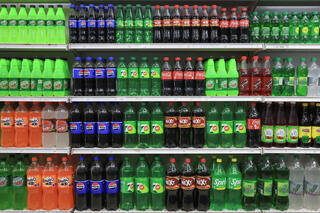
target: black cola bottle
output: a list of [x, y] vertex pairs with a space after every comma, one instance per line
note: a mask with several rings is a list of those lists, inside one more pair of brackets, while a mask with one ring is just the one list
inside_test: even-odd
[[187, 56], [186, 61], [184, 68], [184, 72], [183, 74], [185, 86], [184, 85], [185, 91], [186, 92], [184, 92], [186, 96], [193, 96], [195, 91], [194, 86], [195, 88], [195, 81], [194, 79], [195, 75], [194, 68], [192, 64], [192, 58]]
[[182, 106], [179, 108], [178, 115], [178, 128], [179, 136], [178, 134], [179, 142], [179, 146], [182, 148], [186, 148], [191, 147], [191, 112], [188, 107], [187, 104], [187, 102], [182, 102]]
[[184, 5], [183, 10], [181, 16], [182, 35], [182, 42], [185, 43], [189, 43], [191, 41], [190, 24], [190, 18], [189, 5]]
[[105, 208], [108, 210], [117, 210], [119, 206], [119, 197], [120, 189], [119, 174], [119, 170], [116, 162], [114, 158], [114, 157], [111, 156], [106, 166], [105, 171], [106, 172], [105, 176], [106, 178], [105, 183], [106, 193], [105, 204]]
[[183, 69], [181, 63], [181, 58], [179, 57], [175, 57], [175, 61], [173, 73], [173, 84], [174, 82], [173, 95], [176, 96], [183, 96], [184, 94], [184, 86]]
[[164, 57], [161, 71], [162, 89], [162, 95], [165, 96], [172, 96], [173, 92], [173, 83], [172, 68], [169, 62], [169, 58], [168, 57]]
[[165, 195], [166, 209], [169, 211], [177, 211], [179, 208], [180, 185], [180, 175], [179, 171], [176, 166], [175, 162], [176, 162], [175, 158], [170, 158], [170, 162], [167, 169], [166, 173], [165, 184]]
[[168, 5], [164, 5], [163, 19], [162, 24], [162, 42], [165, 43], [170, 43], [172, 40], [172, 24], [170, 12], [170, 6]]
[[162, 18], [161, 14], [160, 5], [156, 5], [153, 17], [153, 31], [154, 39], [154, 43], [161, 43], [162, 41], [162, 34], [161, 30], [162, 26]]
[[107, 109], [106, 104], [102, 102], [101, 101], [98, 105], [97, 112], [97, 138], [98, 140], [97, 145], [99, 148], [103, 148], [110, 147], [111, 145], [110, 123], [111, 118], [110, 114]]
[[84, 69], [83, 65], [82, 60], [80, 57], [76, 57], [73, 66], [73, 72], [72, 76], [73, 86], [73, 95], [76, 96], [83, 96], [84, 94]]
[[249, 43], [249, 23], [250, 23], [248, 14], [247, 13], [247, 8], [242, 8], [241, 11], [240, 19], [239, 23], [240, 37], [240, 43]]
[[98, 13], [97, 18], [97, 42], [100, 43], [105, 43], [106, 41], [106, 23], [105, 12], [105, 8], [103, 4], [99, 5]]
[[193, 147], [197, 148], [201, 148], [204, 146], [205, 142], [205, 129], [206, 119], [204, 110], [201, 105], [201, 102], [196, 102], [196, 106], [194, 108], [192, 112], [192, 131], [193, 143]]
[[96, 114], [93, 106], [91, 102], [89, 102], [88, 101], [87, 106], [84, 110], [84, 147], [89, 148], [97, 147], [96, 146], [97, 142], [96, 133], [96, 123], [97, 119], [96, 118]]
[[178, 130], [177, 127], [178, 123], [177, 118], [177, 113], [174, 107], [174, 103], [173, 102], [169, 102], [168, 105], [165, 110], [164, 125], [164, 126], [165, 146], [169, 148], [173, 148], [177, 147], [177, 134]]
[[100, 211], [103, 207], [103, 201], [104, 183], [103, 168], [101, 163], [99, 159], [99, 157], [94, 157], [94, 160], [91, 165], [90, 172], [90, 189], [91, 193], [90, 202], [90, 209], [93, 211]]
[[237, 8], [232, 8], [231, 11], [230, 19], [229, 23], [230, 33], [230, 42], [233, 43], [238, 43], [239, 41], [239, 21], [237, 15]]
[[200, 163], [197, 168], [196, 173], [196, 185], [197, 195], [196, 200], [197, 206], [197, 210], [202, 211], [206, 211], [209, 209], [210, 205], [210, 193], [211, 181], [210, 172], [206, 164], [206, 159], [204, 158], [203, 157], [200, 161]]
[[70, 112], [70, 123], [69, 121], [70, 135], [71, 147], [74, 148], [79, 148], [83, 146], [83, 128], [82, 121], [83, 121], [81, 108], [79, 106], [77, 102], [73, 102], [72, 105], [73, 105]]
[[118, 102], [114, 102], [113, 105], [113, 107], [111, 109], [111, 142], [112, 148], [118, 148], [122, 147], [123, 141], [123, 120], [122, 113], [120, 109], [119, 104]]
[[172, 16], [172, 41], [173, 43], [177, 43], [181, 42], [181, 24], [180, 9], [180, 5], [175, 5], [174, 8]]
[[257, 147], [259, 147], [260, 141], [261, 124], [261, 120], [260, 115], [257, 109], [255, 101], [254, 103], [253, 101], [250, 105], [247, 116], [247, 146], [252, 148]]
[[205, 71], [203, 63], [203, 59], [202, 57], [198, 57], [196, 61], [197, 61], [196, 65], [195, 66], [195, 95], [198, 96], [205, 96]]
[[75, 209], [82, 211], [88, 209], [89, 203], [89, 195], [90, 191], [89, 184], [88, 179], [89, 181], [89, 171], [85, 161], [84, 162], [84, 157], [80, 157], [79, 160], [78, 164], [75, 171]]
[[220, 42], [223, 43], [227, 43], [231, 40], [229, 38], [230, 32], [229, 23], [229, 19], [227, 15], [227, 10], [226, 8], [222, 8], [219, 22], [220, 32]]
[[191, 17], [191, 42], [194, 43], [199, 43], [200, 41], [200, 16], [199, 12], [198, 5], [193, 5], [193, 11]]
[[181, 200], [182, 210], [187, 211], [193, 211], [195, 208], [194, 201], [195, 203], [195, 198], [194, 194], [195, 188], [195, 173], [191, 164], [191, 160], [188, 158], [186, 158], [184, 163], [182, 167], [181, 178]]
[[210, 21], [210, 39], [209, 39], [211, 43], [218, 43], [220, 40], [220, 21], [218, 15], [217, 9], [217, 5], [213, 5], [211, 6]]
[[201, 26], [200, 31], [200, 42], [203, 43], [208, 43], [209, 41], [209, 22], [208, 7], [207, 5], [203, 5], [202, 8], [201, 22], [200, 25]]
[[106, 88], [106, 78], [105, 73], [106, 75], [106, 68], [105, 70], [106, 64], [105, 66], [105, 61], [102, 57], [98, 57], [96, 61], [95, 68], [95, 79], [96, 83], [95, 94], [97, 96], [105, 96]]
[[89, 6], [88, 17], [88, 22], [87, 27], [88, 25], [88, 42], [91, 43], [96, 43], [97, 41], [97, 26], [96, 13], [96, 9], [94, 4], [90, 4]]

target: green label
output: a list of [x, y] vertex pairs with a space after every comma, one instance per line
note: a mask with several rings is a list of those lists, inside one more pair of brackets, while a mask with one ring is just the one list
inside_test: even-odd
[[233, 132], [233, 121], [221, 121], [220, 124], [220, 130], [222, 134], [232, 134]]
[[144, 24], [144, 28], [152, 28], [153, 26], [153, 20], [149, 19], [144, 19], [143, 26]]
[[136, 134], [136, 121], [124, 121], [124, 129], [125, 127], [124, 133], [127, 134]]
[[271, 180], [262, 179], [258, 178], [258, 186], [257, 186], [259, 194], [265, 196], [272, 196], [273, 181]]
[[238, 79], [236, 78], [229, 78], [228, 81], [228, 88], [230, 89], [237, 90], [238, 88]]
[[0, 176], [0, 188], [3, 188], [8, 186], [8, 176]]
[[133, 20], [125, 20], [125, 27], [133, 27], [134, 25]]
[[152, 188], [152, 189], [151, 193], [154, 194], [159, 194], [164, 192], [164, 184], [165, 178], [161, 177], [150, 177], [150, 185]]
[[274, 127], [272, 126], [267, 125], [263, 125], [262, 128], [262, 142], [267, 143], [272, 143], [273, 141], [274, 131]]
[[138, 133], [139, 135], [143, 135], [150, 134], [150, 121], [139, 121], [137, 122], [138, 126]]
[[69, 90], [70, 89], [69, 84], [69, 79], [65, 79], [63, 80], [64, 84], [64, 90]]
[[270, 27], [263, 27], [262, 30], [262, 35], [265, 36], [269, 36], [270, 34]]
[[51, 92], [52, 88], [52, 79], [45, 79], [43, 82], [43, 89], [46, 90], [50, 90]]
[[9, 84], [8, 79], [0, 79], [0, 90], [8, 90]]
[[56, 26], [65, 26], [65, 21], [63, 20], [58, 20], [55, 22]]
[[64, 91], [64, 79], [54, 79], [54, 86], [53, 90], [56, 91]]
[[289, 34], [289, 27], [282, 27], [281, 34], [283, 36], [288, 36]]
[[301, 35], [308, 35], [309, 33], [309, 28], [307, 27], [302, 27], [301, 30]]
[[9, 89], [12, 90], [18, 90], [19, 88], [19, 80], [17, 79], [9, 79]]
[[160, 78], [161, 68], [151, 68], [151, 78]]
[[50, 20], [47, 20], [46, 23], [47, 26], [53, 26], [54, 25], [54, 21]]
[[256, 191], [256, 182], [258, 181], [254, 180], [243, 180], [242, 187], [242, 192], [244, 196], [249, 197], [255, 197]]
[[240, 121], [236, 120], [235, 122], [234, 120], [234, 127], [235, 133], [246, 133], [246, 121]]
[[319, 36], [319, 27], [317, 26], [314, 27], [313, 26], [310, 32], [311, 35], [314, 36]]
[[294, 86], [295, 82], [295, 77], [285, 77], [284, 79], [284, 83], [283, 81], [284, 85], [289, 86]]
[[120, 19], [117, 19], [116, 22], [116, 26], [122, 28], [124, 28], [125, 24], [124, 20]]
[[121, 193], [128, 194], [133, 193], [134, 191], [134, 181], [133, 177], [121, 177], [120, 180], [120, 189]]
[[299, 127], [297, 126], [287, 126], [287, 142], [290, 143], [298, 143], [298, 135]]
[[207, 121], [207, 126], [206, 124], [207, 129], [207, 133], [210, 134], [219, 134], [219, 121]]
[[209, 90], [214, 89], [216, 84], [216, 79], [210, 79], [206, 78], [206, 89]]
[[274, 141], [277, 143], [285, 143], [286, 141], [286, 131], [287, 127], [285, 126], [275, 126], [274, 129]]
[[37, 22], [37, 26], [45, 26], [45, 24], [46, 24], [44, 20], [38, 20]]
[[28, 22], [28, 26], [36, 26], [36, 20], [29, 20]]
[[128, 68], [129, 78], [134, 78], [132, 79], [137, 78], [139, 77], [137, 68]]
[[149, 192], [149, 178], [147, 177], [136, 177], [135, 180], [135, 189], [138, 194], [145, 194]]
[[222, 89], [227, 89], [228, 87], [228, 80], [225, 78], [218, 78], [218, 86]]
[[163, 121], [151, 121], [152, 130], [152, 134], [163, 134]]
[[254, 36], [258, 37], [260, 34], [260, 28], [258, 27], [254, 27], [252, 30], [252, 36]]
[[303, 85], [307, 86], [308, 81], [308, 77], [299, 77], [297, 78], [298, 80], [298, 85], [304, 86]]
[[127, 72], [127, 68], [118, 68], [117, 71], [117, 78], [119, 79], [123, 79], [127, 78], [128, 73]]
[[26, 26], [27, 25], [27, 21], [25, 20], [19, 20], [18, 22], [18, 26]]
[[241, 179], [232, 177], [228, 177], [227, 180], [227, 189], [237, 190], [241, 190]]
[[273, 83], [272, 81], [273, 86], [277, 86], [282, 85], [281, 79], [283, 78], [277, 77], [273, 77], [272, 80], [273, 78]]
[[150, 77], [150, 69], [148, 68], [140, 68], [139, 71], [139, 76], [140, 78], [144, 78], [149, 79]]
[[20, 89], [23, 90], [30, 90], [30, 79], [21, 79], [20, 82]]
[[299, 27], [290, 27], [290, 35], [293, 36], [298, 36], [300, 32], [300, 31]]
[[278, 27], [272, 27], [271, 35], [274, 36], [279, 36], [280, 32], [280, 28]]
[[226, 188], [226, 178], [212, 178], [212, 188], [216, 190], [225, 190]]
[[143, 20], [135, 20], [134, 23], [135, 23], [135, 27], [141, 27], [142, 29], [143, 25]]
[[276, 180], [276, 192], [277, 196], [283, 197], [287, 197], [289, 194], [289, 181], [287, 180]]

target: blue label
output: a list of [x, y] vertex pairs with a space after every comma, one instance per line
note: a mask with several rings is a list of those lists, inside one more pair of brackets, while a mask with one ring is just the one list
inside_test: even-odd
[[104, 189], [103, 184], [104, 181], [102, 180], [98, 181], [90, 181], [90, 189], [92, 194], [99, 194], [103, 193]]
[[105, 20], [97, 20], [97, 27], [100, 28], [105, 28], [106, 27], [106, 23]]
[[111, 194], [116, 193], [120, 192], [119, 191], [119, 180], [107, 180], [105, 181], [106, 187], [105, 185], [106, 189], [106, 192]]
[[88, 191], [88, 181], [86, 180], [84, 181], [75, 181], [75, 190], [77, 194], [86, 194]]
[[113, 19], [107, 19], [106, 22], [106, 27], [109, 28], [115, 28], [115, 20]]
[[91, 28], [95, 28], [96, 26], [96, 20], [93, 20], [91, 19], [87, 21], [88, 27]]
[[111, 122], [111, 133], [114, 134], [122, 134], [123, 128], [123, 123], [121, 122]]
[[69, 20], [69, 28], [77, 28], [77, 24], [78, 26], [77, 21], [77, 20]]
[[106, 68], [107, 76], [107, 78], [116, 78], [116, 68]]
[[96, 122], [84, 122], [84, 133], [87, 134], [95, 134], [96, 132]]
[[87, 28], [87, 21], [85, 20], [78, 20], [78, 27], [81, 28]]
[[95, 78], [105, 78], [105, 69], [103, 68], [96, 68], [95, 71]]
[[70, 129], [70, 133], [73, 134], [81, 134], [83, 132], [82, 129], [82, 122], [69, 122]]
[[94, 78], [95, 75], [94, 70], [93, 68], [86, 68], [84, 71], [84, 78]]
[[110, 132], [110, 122], [97, 122], [97, 133], [100, 134], [109, 134]]
[[84, 73], [83, 69], [79, 68], [73, 68], [73, 78], [83, 78], [83, 73]]

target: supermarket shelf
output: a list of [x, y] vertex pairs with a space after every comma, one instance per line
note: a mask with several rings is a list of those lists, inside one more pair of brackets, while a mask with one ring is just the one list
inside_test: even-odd
[[318, 148], [289, 148], [285, 147], [283, 148], [262, 148], [262, 154], [320, 154], [320, 149]]
[[7, 96], [5, 97], [0, 97], [0, 101], [9, 101], [16, 102], [20, 101], [33, 102], [68, 102], [69, 98], [68, 96], [62, 97], [35, 97], [17, 96]]
[[[215, 0], [214, 3], [219, 5], [228, 6], [239, 6], [244, 5], [242, 6], [247, 6], [259, 0], [236, 0], [238, 1], [230, 0]], [[122, 0], [121, 2], [125, 4], [130, 3], [134, 3], [153, 4], [161, 4], [159, 3], [165, 4], [163, 3], [174, 5], [172, 4], [176, 4], [176, 2], [171, 0]], [[71, 0], [71, 2], [80, 4], [88, 4], [93, 1], [87, 0]], [[199, 1], [191, 0], [180, 0], [179, 3], [179, 4], [183, 4], [187, 3], [191, 4], [194, 3], [198, 3], [201, 5]], [[95, 4], [102, 3], [106, 3], [106, 1], [104, 0], [95, 0], [94, 2]], [[119, 3], [119, 0], [108, 0], [108, 3], [112, 3], [116, 4]], [[212, 2], [212, 0], [201, 0], [201, 2], [205, 3]]]
[[[319, 51], [320, 49], [320, 44], [294, 44], [290, 43], [282, 44], [271, 44], [267, 43], [269, 44], [264, 44], [264, 50], [269, 51], [283, 51], [281, 52], [290, 51], [301, 51], [305, 50], [308, 51]], [[319, 3], [320, 5], [320, 2]]]
[[13, 51], [20, 51], [18, 50], [25, 51], [67, 51], [68, 47], [68, 45], [66, 44], [0, 44], [0, 50]]
[[273, 209], [269, 210], [261, 210], [262, 213], [303, 213], [316, 212], [320, 212], [318, 211], [313, 211], [305, 209], [297, 210], [290, 209], [285, 211], [275, 210], [276, 209]]
[[[173, 212], [173, 211], [169, 211], [165, 210], [161, 211], [152, 211], [151, 209], [149, 210], [144, 211], [134, 210], [127, 211], [123, 210], [119, 210], [113, 211], [111, 212], [120, 213], [142, 213], [151, 212], [168, 213]], [[221, 211], [217, 211], [221, 213], [248, 213], [248, 211], [242, 210], [234, 211], [228, 210], [225, 210]], [[81, 211], [76, 210], [73, 212], [82, 213], [94, 213], [98, 211], [93, 211], [89, 210]], [[110, 211], [104, 210], [100, 210], [99, 213], [110, 213]], [[261, 211], [259, 210], [253, 210], [255, 211], [250, 211], [250, 213], [261, 213]], [[174, 211], [176, 213], [186, 213], [186, 211], [178, 210], [179, 211]], [[218, 213], [215, 211], [209, 210], [205, 212], [208, 213]], [[199, 213], [199, 211], [190, 211], [187, 213]]]
[[320, 97], [311, 97], [293, 96], [280, 96], [276, 97], [272, 96], [264, 96], [266, 97], [262, 97], [262, 101], [265, 102], [269, 101], [272, 102], [281, 102], [279, 101], [286, 102], [318, 102], [320, 101]]
[[289, 6], [287, 5], [294, 6], [318, 6], [320, 5], [320, 1], [318, 0], [308, 0], [310, 1], [302, 0], [259, 0], [258, 2], [258, 6]]
[[31, 153], [48, 154], [52, 153], [55, 154], [68, 154], [70, 153], [70, 149], [69, 147], [63, 148], [58, 148], [54, 147], [54, 148], [49, 147], [33, 148], [25, 147], [27, 148], [0, 148], [0, 153]]
[[0, 213], [36, 213], [34, 212], [39, 213], [49, 213], [47, 212], [54, 213], [69, 213], [74, 211], [72, 210], [49, 210], [51, 211], [45, 210], [0, 210]]

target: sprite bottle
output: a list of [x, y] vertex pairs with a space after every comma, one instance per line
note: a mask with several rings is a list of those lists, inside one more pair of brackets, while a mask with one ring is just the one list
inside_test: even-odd
[[315, 12], [312, 12], [312, 15], [310, 19], [310, 38], [309, 43], [319, 43], [319, 26], [320, 22], [319, 15], [317, 11], [313, 11]]
[[290, 21], [289, 16], [287, 11], [284, 11], [282, 14], [282, 18], [280, 24], [281, 24], [280, 41], [282, 43], [288, 43], [289, 41], [289, 33], [290, 29], [289, 27]]
[[283, 69], [283, 84], [282, 96], [294, 96], [295, 94], [295, 67], [292, 63], [293, 60], [290, 56], [288, 59], [287, 57], [286, 63]]
[[165, 193], [164, 189], [165, 185], [165, 172], [162, 164], [159, 157], [155, 157], [153, 162], [151, 166], [150, 177], [151, 197], [151, 209], [154, 211], [160, 211], [164, 209], [165, 207]]
[[259, 209], [264, 210], [269, 210], [272, 206], [272, 199], [273, 179], [273, 171], [269, 156], [265, 156], [263, 161], [261, 163], [258, 171], [258, 182], [257, 186], [258, 198], [258, 205]]
[[150, 72], [150, 68], [148, 64], [147, 57], [142, 57], [141, 59], [142, 61], [139, 66], [139, 71], [140, 89], [140, 93], [139, 91], [140, 96], [150, 96], [151, 90]]
[[128, 66], [128, 82], [127, 87], [128, 85], [128, 95], [131, 96], [137, 96], [138, 94], [139, 89], [140, 91], [139, 84], [138, 66], [137, 60], [136, 62], [136, 57], [131, 57], [130, 60], [132, 60], [128, 63], [127, 68]]
[[159, 59], [158, 57], [154, 57], [153, 60], [153, 62], [151, 66], [151, 96], [160, 96], [161, 94], [161, 65], [159, 63]]
[[149, 209], [149, 170], [148, 165], [145, 160], [144, 157], [140, 157], [138, 162], [136, 166], [135, 181], [135, 191], [136, 205], [136, 209], [139, 210], [145, 210]]
[[234, 121], [233, 113], [231, 107], [232, 106], [228, 103], [224, 103], [224, 106], [222, 112], [221, 111], [220, 130], [221, 134], [220, 135], [220, 143], [222, 147], [227, 148], [231, 148], [234, 144], [233, 136], [234, 134], [233, 125]]
[[300, 42], [300, 20], [298, 14], [298, 12], [292, 12], [290, 22], [289, 40], [290, 43], [296, 43]]
[[150, 147], [155, 148], [159, 148], [163, 147], [164, 139], [164, 115], [162, 110], [160, 107], [159, 102], [158, 104], [157, 102], [153, 104], [153, 109], [151, 113], [151, 132]]
[[272, 83], [272, 96], [280, 96], [282, 93], [282, 80], [283, 82], [282, 75], [282, 66], [281, 59], [280, 57], [276, 57], [274, 60], [274, 63], [271, 69], [272, 71], [273, 82]]
[[220, 130], [219, 132], [220, 126], [220, 122], [219, 113], [216, 107], [215, 103], [212, 102], [210, 106], [210, 108], [206, 115], [206, 139], [207, 146], [210, 148], [216, 148], [220, 146], [221, 146], [220, 139]]
[[231, 164], [227, 170], [227, 181], [226, 200], [226, 208], [229, 210], [237, 210], [242, 208], [241, 191], [242, 175], [238, 167], [236, 158], [232, 158], [231, 160]]
[[247, 138], [246, 129], [246, 112], [243, 106], [243, 104], [238, 104], [236, 110], [234, 114], [235, 116], [233, 124], [234, 124], [233, 131], [234, 129], [234, 146], [238, 148], [244, 148], [246, 145]]
[[261, 21], [261, 42], [267, 43], [270, 42], [271, 36], [271, 20], [270, 13], [269, 11], [265, 11], [262, 16]]
[[305, 10], [303, 13], [302, 11], [302, 17], [300, 21], [300, 40], [302, 43], [306, 43], [309, 42], [310, 36], [309, 38], [310, 31], [309, 27], [310, 23], [309, 16], [308, 18], [308, 14]]
[[130, 102], [129, 104], [128, 102], [126, 109], [125, 107], [124, 116], [124, 147], [127, 148], [132, 148], [136, 147], [137, 143], [137, 129], [136, 131], [137, 125], [137, 116], [135, 110]]
[[274, 43], [279, 43], [280, 41], [280, 19], [278, 15], [278, 12], [274, 12], [272, 13], [271, 26], [272, 26], [271, 29], [271, 42]]
[[141, 4], [136, 4], [135, 10], [134, 25], [134, 33], [135, 31], [134, 38], [134, 43], [142, 43], [144, 42], [143, 33], [143, 20]]
[[144, 43], [152, 43], [153, 41], [153, 23], [152, 10], [150, 5], [146, 5], [146, 9], [144, 15], [143, 25], [144, 37]]
[[296, 76], [297, 76], [296, 94], [298, 96], [307, 96], [308, 88], [308, 67], [306, 63], [306, 58], [302, 57], [300, 59], [300, 65], [297, 66]]
[[250, 37], [251, 42], [256, 43], [260, 42], [260, 28], [259, 23], [260, 25], [260, 19], [257, 11], [256, 11], [254, 12], [253, 12], [251, 16], [250, 27]]
[[288, 209], [289, 203], [289, 169], [288, 169], [284, 160], [284, 156], [280, 156], [280, 159], [277, 166], [275, 168], [275, 187], [275, 201], [274, 205], [277, 210], [279, 210], [283, 211]]
[[130, 210], [134, 208], [134, 169], [130, 162], [128, 157], [125, 157], [120, 170], [120, 180], [121, 184], [120, 191], [120, 209], [125, 210]]
[[243, 208], [247, 211], [252, 211], [256, 209], [256, 196], [257, 180], [258, 172], [252, 156], [248, 156], [248, 159], [242, 171], [243, 175], [242, 189], [243, 199]]
[[211, 188], [210, 205], [210, 209], [213, 210], [217, 211], [221, 211], [225, 208], [225, 204], [226, 184], [226, 174], [222, 164], [222, 159], [218, 158], [217, 158], [216, 162], [217, 162], [213, 170], [211, 170], [211, 174], [212, 180], [211, 184], [212, 184]]
[[150, 139], [150, 124], [151, 116], [149, 111], [146, 106], [146, 103], [142, 102], [141, 105], [141, 106], [137, 114], [137, 123], [138, 141], [138, 147], [141, 148], [145, 148], [149, 147]]

